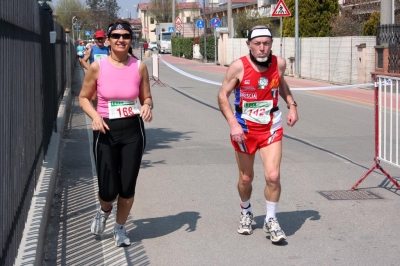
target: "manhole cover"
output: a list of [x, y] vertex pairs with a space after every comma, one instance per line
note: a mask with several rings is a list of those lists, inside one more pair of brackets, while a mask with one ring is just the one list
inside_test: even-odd
[[320, 194], [329, 200], [358, 200], [377, 199], [383, 199], [383, 198], [369, 191], [363, 190], [355, 190], [353, 191], [349, 190], [346, 190], [342, 191], [318, 191], [319, 195]]

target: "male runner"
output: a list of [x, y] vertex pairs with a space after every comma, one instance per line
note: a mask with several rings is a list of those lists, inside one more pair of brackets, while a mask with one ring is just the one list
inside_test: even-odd
[[[238, 189], [241, 202], [241, 218], [238, 233], [248, 235], [252, 234], [252, 227], [253, 213], [251, 207], [250, 200], [254, 175], [254, 160], [256, 151], [259, 150], [260, 156], [263, 163], [266, 186], [264, 192], [266, 200], [266, 216], [263, 229], [270, 234], [270, 239], [274, 243], [286, 240], [286, 236], [280, 226], [276, 217], [277, 207], [281, 192], [280, 175], [280, 166], [282, 154], [282, 140], [283, 132], [281, 112], [279, 108], [279, 95], [284, 99], [289, 110], [286, 123], [292, 127], [298, 120], [297, 107], [289, 88], [284, 79], [284, 74], [286, 67], [285, 59], [271, 54], [273, 39], [270, 29], [264, 26], [256, 26], [249, 31], [247, 43], [250, 53], [234, 61], [229, 67], [218, 96], [219, 107], [230, 127], [231, 142], [235, 150], [239, 173]], [[229, 96], [233, 91], [235, 96], [235, 113], [233, 113], [229, 102]]]
[[87, 64], [87, 60], [89, 60], [91, 65], [94, 61], [95, 61], [100, 59], [109, 55], [109, 47], [104, 46], [105, 40], [105, 32], [102, 30], [97, 30], [94, 35], [95, 39], [95, 45], [91, 46], [87, 51], [85, 55], [82, 60], [82, 66], [87, 70], [89, 69], [89, 65]]

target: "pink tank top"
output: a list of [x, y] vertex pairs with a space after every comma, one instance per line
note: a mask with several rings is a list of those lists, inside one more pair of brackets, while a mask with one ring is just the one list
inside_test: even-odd
[[122, 101], [135, 100], [139, 94], [140, 78], [139, 71], [140, 61], [133, 57], [130, 57], [128, 64], [124, 67], [119, 67], [113, 66], [108, 60], [108, 56], [98, 61], [100, 68], [99, 76], [97, 82], [97, 94], [98, 98], [97, 111], [99, 115], [105, 118], [109, 118], [108, 101]]

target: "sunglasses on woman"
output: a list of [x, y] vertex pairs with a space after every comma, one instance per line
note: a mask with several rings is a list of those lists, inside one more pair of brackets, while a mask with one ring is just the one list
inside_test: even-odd
[[131, 39], [131, 34], [128, 33], [124, 34], [112, 33], [111, 35], [110, 33], [110, 38], [115, 39], [120, 39], [121, 35], [122, 37], [122, 38], [126, 40], [127, 39]]

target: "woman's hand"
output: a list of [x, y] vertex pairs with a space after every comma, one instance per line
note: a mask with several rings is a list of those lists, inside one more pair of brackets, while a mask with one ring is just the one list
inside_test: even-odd
[[149, 122], [153, 121], [152, 120], [152, 111], [149, 104], [145, 103], [141, 108], [140, 111], [140, 115], [144, 121]]
[[109, 129], [108, 125], [104, 122], [103, 118], [99, 116], [96, 116], [92, 121], [92, 129], [95, 131], [99, 131], [103, 133], [104, 134], [106, 134], [106, 130], [110, 130]]

